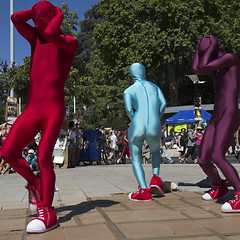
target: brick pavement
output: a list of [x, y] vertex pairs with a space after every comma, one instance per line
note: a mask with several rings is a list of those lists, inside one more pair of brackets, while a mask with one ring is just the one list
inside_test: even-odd
[[[133, 202], [128, 200], [127, 195], [128, 188], [121, 187], [129, 181], [130, 188], [136, 185], [134, 178], [131, 174], [131, 166], [124, 166], [95, 166], [83, 167], [72, 169], [56, 169], [59, 191], [55, 196], [54, 206], [57, 213], [58, 219], [60, 226], [56, 229], [43, 234], [27, 234], [24, 229], [32, 217], [27, 209], [27, 195], [23, 187], [24, 183], [16, 174], [0, 177], [0, 185], [4, 182], [5, 186], [1, 186], [5, 196], [0, 193], [1, 198], [0, 207], [0, 240], [54, 240], [105, 239], [146, 239], [153, 240], [157, 239], [176, 240], [220, 240], [240, 240], [240, 214], [236, 213], [221, 213], [220, 209], [223, 202], [229, 199], [233, 196], [233, 190], [227, 199], [221, 202], [200, 200], [204, 189], [192, 188], [189, 192], [187, 187], [181, 188], [180, 186], [180, 191], [170, 192], [161, 197], [155, 196], [151, 202]], [[162, 171], [166, 180], [176, 177], [181, 182], [186, 182], [186, 173], [193, 175], [188, 175], [189, 182], [195, 182], [202, 179], [202, 173], [196, 165], [179, 165], [162, 165]], [[90, 179], [95, 183], [98, 179], [99, 185], [103, 185], [95, 197], [93, 191], [87, 190], [92, 187]], [[12, 187], [15, 186], [14, 190], [16, 194], [16, 198], [14, 200], [14, 194], [9, 188], [9, 196], [5, 188], [8, 184]], [[148, 179], [151, 172], [151, 166], [145, 166], [146, 175]], [[89, 182], [83, 182], [83, 178], [87, 179]], [[110, 191], [103, 191], [104, 187]], [[239, 165], [236, 165], [239, 172]], [[87, 184], [88, 188], [84, 188]], [[119, 191], [120, 187], [123, 191]]]
[[223, 214], [220, 210], [221, 203], [202, 201], [201, 198], [201, 192], [178, 191], [176, 192], [167, 193], [162, 197], [154, 197], [152, 202], [133, 202], [128, 200], [125, 194], [93, 198], [90, 198], [85, 201], [71, 200], [67, 204], [62, 201], [55, 202], [55, 208], [60, 226], [56, 229], [44, 234], [28, 234], [24, 231], [25, 227], [32, 217], [26, 208], [8, 209], [2, 208], [0, 212], [0, 240], [16, 240], [20, 239], [33, 240], [53, 240], [57, 239], [62, 240], [97, 239], [155, 239], [178, 240], [182, 239], [211, 240], [217, 240], [221, 239], [232, 240], [240, 239], [240, 230], [239, 226], [240, 218], [240, 214]]

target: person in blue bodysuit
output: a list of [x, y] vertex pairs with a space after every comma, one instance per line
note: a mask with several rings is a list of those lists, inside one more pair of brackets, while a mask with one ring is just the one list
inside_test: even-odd
[[[139, 184], [139, 192], [133, 192], [129, 194], [129, 199], [137, 201], [140, 200], [147, 201], [152, 200], [151, 193], [163, 194], [163, 185], [159, 175], [161, 159], [160, 151], [161, 129], [161, 123], [160, 119], [164, 112], [166, 104], [165, 98], [160, 88], [151, 82], [145, 80], [146, 73], [145, 72], [145, 67], [139, 63], [133, 63], [130, 68], [130, 73], [132, 76], [135, 83], [124, 91], [124, 99], [126, 112], [131, 121], [131, 124], [128, 131], [128, 138], [130, 151], [132, 158], [132, 164], [134, 173]], [[141, 162], [141, 152], [144, 140], [145, 139], [150, 147], [152, 155], [152, 164], [153, 176], [150, 182], [150, 190], [147, 186], [144, 171]]]

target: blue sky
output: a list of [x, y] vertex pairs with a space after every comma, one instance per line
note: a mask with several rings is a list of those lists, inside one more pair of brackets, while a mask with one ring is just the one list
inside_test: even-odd
[[[1, 31], [0, 46], [0, 59], [10, 62], [10, 0], [1, 0], [0, 7], [0, 27]], [[52, 4], [61, 7], [62, 3], [68, 3], [70, 11], [78, 12], [79, 21], [84, 19], [84, 12], [92, 7], [96, 3], [101, 0], [49, 0]], [[21, 65], [23, 61], [21, 60], [26, 56], [30, 56], [30, 46], [28, 42], [23, 38], [19, 34], [15, 28], [15, 61], [17, 65]], [[14, 13], [22, 10], [33, 8], [31, 7], [36, 3], [40, 0], [14, 0]]]

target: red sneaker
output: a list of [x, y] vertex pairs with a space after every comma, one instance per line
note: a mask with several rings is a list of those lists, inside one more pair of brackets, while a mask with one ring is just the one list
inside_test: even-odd
[[27, 226], [26, 231], [26, 232], [31, 233], [43, 233], [47, 231], [51, 230], [57, 227], [58, 226], [56, 213], [55, 212], [52, 207], [48, 207], [40, 206], [38, 205], [37, 211], [38, 213], [38, 217], [31, 220]]
[[156, 174], [154, 174], [150, 182], [150, 184], [149, 188], [153, 190], [152, 191], [151, 193], [155, 194], [159, 194], [163, 195], [164, 194], [164, 190], [163, 183], [160, 177], [157, 177]]
[[37, 210], [37, 204], [41, 202], [41, 198], [40, 181], [40, 177], [38, 174], [35, 179], [35, 181], [34, 185], [29, 185], [29, 183], [26, 187], [26, 188], [29, 192], [29, 208], [31, 212], [32, 210], [32, 212]]
[[235, 200], [232, 200], [227, 202], [222, 205], [221, 210], [223, 212], [240, 212], [240, 193], [239, 191], [235, 191], [234, 196], [235, 196]]
[[129, 200], [136, 201], [151, 201], [152, 199], [151, 192], [150, 194], [151, 190], [147, 188], [142, 188], [138, 187], [139, 189], [139, 191], [137, 192], [131, 192], [128, 196]]
[[202, 199], [205, 200], [210, 200], [217, 199], [223, 197], [228, 194], [229, 191], [225, 181], [224, 182], [221, 186], [213, 184], [213, 188], [208, 191], [202, 195]]

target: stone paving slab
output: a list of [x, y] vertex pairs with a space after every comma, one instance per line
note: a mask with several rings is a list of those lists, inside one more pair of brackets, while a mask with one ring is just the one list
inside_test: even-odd
[[[58, 219], [60, 226], [52, 231], [42, 234], [29, 234], [24, 231], [26, 226], [33, 216], [32, 216], [27, 208], [15, 209], [10, 210], [3, 207], [0, 211], [0, 240], [16, 240], [20, 239], [29, 240], [53, 240], [57, 239], [62, 240], [94, 239], [98, 240], [105, 239], [120, 239], [131, 240], [135, 239], [152, 240], [160, 239], [165, 240], [185, 240], [189, 239], [200, 240], [221, 240], [219, 239], [233, 240], [240, 239], [240, 230], [239, 226], [240, 218], [240, 214], [232, 213], [227, 214], [220, 211], [221, 204], [214, 201], [205, 201], [201, 200], [201, 192], [180, 191], [168, 193], [161, 197], [154, 196], [152, 202], [135, 202], [129, 201], [126, 194], [90, 198], [84, 201], [80, 201], [77, 199], [71, 199], [72, 203], [59, 200], [54, 206], [57, 213]], [[174, 199], [179, 201], [185, 204], [173, 204]], [[231, 199], [232, 193], [225, 200]]]
[[[227, 213], [220, 212], [221, 204], [233, 197], [232, 187], [229, 196], [221, 201], [202, 201], [201, 196], [206, 189], [197, 187], [196, 183], [206, 177], [197, 164], [185, 164], [161, 165], [161, 177], [166, 181], [186, 184], [179, 187], [180, 191], [169, 192], [162, 196], [154, 196], [153, 201], [147, 202], [134, 202], [128, 200], [128, 192], [137, 190], [137, 184], [130, 164], [126, 165], [96, 166], [79, 167], [74, 169], [55, 169], [59, 191], [55, 193], [53, 203], [58, 217], [59, 227], [47, 233], [30, 235], [25, 232], [26, 225], [33, 217], [27, 208], [28, 195], [24, 186], [26, 182], [17, 174], [11, 174], [0, 177], [1, 190], [0, 195], [0, 240], [44, 240], [61, 239], [65, 240], [84, 239], [122, 239], [127, 240], [140, 239], [155, 240], [159, 239], [172, 240], [224, 240], [233, 240], [240, 239], [240, 214]], [[147, 181], [149, 182], [152, 175], [151, 170], [151, 164], [144, 166]], [[235, 163], [234, 167], [240, 172], [240, 165]]]

